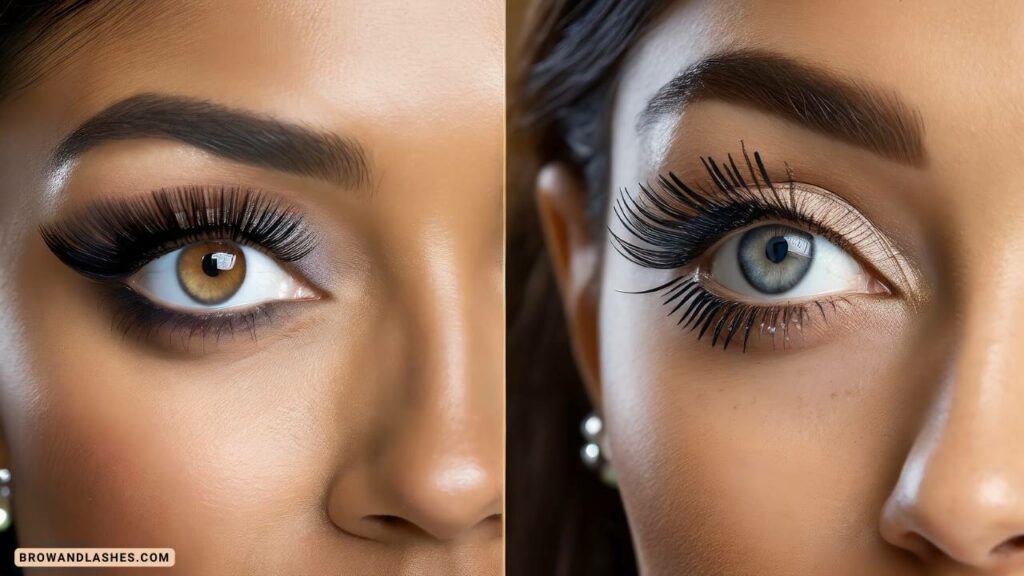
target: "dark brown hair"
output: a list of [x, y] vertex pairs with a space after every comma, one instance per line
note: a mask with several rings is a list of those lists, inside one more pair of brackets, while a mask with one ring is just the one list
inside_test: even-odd
[[119, 26], [128, 22], [128, 18], [137, 11], [155, 6], [155, 3], [139, 2], [127, 2], [123, 0], [0, 0], [0, 100], [31, 85], [45, 75], [65, 65], [71, 56], [88, 43], [104, 35], [116, 36], [120, 30]]
[[668, 2], [653, 0], [543, 0], [532, 6], [522, 39], [517, 43], [520, 57], [509, 66], [510, 86], [507, 275], [508, 336], [507, 469], [507, 572], [508, 576], [543, 575], [629, 575], [637, 571], [626, 519], [617, 491], [602, 484], [596, 474], [582, 466], [580, 422], [592, 409], [571, 356], [569, 340], [554, 280], [544, 249], [532, 192], [538, 168], [555, 160], [570, 166], [586, 184], [591, 221], [596, 223], [604, 213], [608, 191], [609, 116], [622, 59]]

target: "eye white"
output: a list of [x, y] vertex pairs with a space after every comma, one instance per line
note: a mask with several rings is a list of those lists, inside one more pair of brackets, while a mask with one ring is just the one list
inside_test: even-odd
[[146, 264], [129, 279], [129, 285], [155, 302], [164, 306], [193, 312], [200, 311], [220, 311], [238, 308], [244, 308], [275, 301], [315, 299], [316, 295], [310, 288], [283, 269], [274, 259], [260, 251], [246, 246], [239, 246], [246, 260], [246, 273], [241, 285], [229, 299], [216, 305], [203, 304], [190, 297], [182, 287], [178, 277], [177, 264], [179, 255], [187, 246], [163, 255]]
[[746, 278], [741, 270], [738, 256], [741, 237], [749, 228], [732, 233], [718, 248], [711, 261], [710, 274], [712, 280], [726, 289], [739, 295], [762, 301], [787, 301], [850, 293], [871, 293], [878, 290], [873, 289], [874, 279], [856, 259], [821, 235], [813, 234], [814, 256], [808, 270], [801, 280], [787, 291], [777, 294], [767, 294], [754, 287]]

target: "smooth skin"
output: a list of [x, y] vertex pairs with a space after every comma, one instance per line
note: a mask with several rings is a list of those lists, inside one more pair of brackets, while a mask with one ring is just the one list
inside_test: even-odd
[[[174, 547], [177, 574], [499, 574], [501, 559], [503, 376], [502, 218], [503, 82], [503, 5], [498, 2], [153, 2], [81, 35], [74, 52], [41, 55], [62, 59], [34, 84], [0, 103], [0, 406], [5, 457], [0, 464], [13, 470], [14, 522], [21, 546]], [[324, 297], [292, 304], [274, 322], [248, 334], [193, 340], [171, 350], [117, 333], [98, 287], [61, 264], [45, 247], [37, 228], [94, 200], [140, 196], [156, 188], [185, 184], [250, 186], [272, 191], [301, 209], [320, 238], [319, 247], [296, 268]], [[359, 140], [370, 158], [372, 186], [352, 191], [326, 182], [231, 162], [170, 140], [129, 140], [99, 145], [58, 175], [47, 169], [48, 154], [68, 132], [115, 101], [153, 92], [192, 97]]]
[[[612, 114], [610, 195], [669, 170], [691, 177], [700, 176], [699, 155], [739, 155], [740, 141], [762, 153], [776, 174], [788, 162], [798, 180], [817, 185], [849, 201], [897, 246], [916, 274], [909, 288], [886, 297], [856, 295], [827, 323], [814, 323], [786, 349], [720, 350], [679, 329], [658, 298], [620, 292], [651, 287], [666, 277], [628, 262], [611, 248], [601, 226], [589, 227], [583, 211], [584, 186], [565, 165], [550, 164], [538, 176], [537, 191], [572, 330], [577, 360], [596, 406], [605, 417], [608, 445], [644, 575], [704, 574], [959, 575], [1018, 574], [1024, 571], [1024, 462], [1019, 442], [1024, 432], [1023, 273], [1019, 263], [1024, 234], [1024, 117], [1020, 112], [1024, 83], [1018, 64], [1024, 56], [1024, 5], [1007, 1], [968, 6], [961, 2], [809, 1], [692, 1], [674, 5], [632, 51], [624, 66]], [[711, 53], [738, 48], [768, 50], [882, 90], [892, 91], [921, 115], [928, 161], [922, 166], [906, 166], [757, 110], [713, 100], [691, 105], [658, 139], [638, 132], [636, 121], [648, 98], [681, 70]], [[604, 224], [622, 230], [611, 215]]]

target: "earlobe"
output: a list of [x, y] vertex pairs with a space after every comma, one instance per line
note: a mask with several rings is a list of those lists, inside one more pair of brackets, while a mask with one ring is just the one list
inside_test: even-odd
[[559, 287], [570, 335], [575, 360], [594, 406], [600, 409], [601, 401], [598, 356], [597, 305], [601, 233], [588, 221], [586, 188], [581, 178], [565, 163], [555, 162], [544, 166], [538, 173], [535, 191], [547, 248]]

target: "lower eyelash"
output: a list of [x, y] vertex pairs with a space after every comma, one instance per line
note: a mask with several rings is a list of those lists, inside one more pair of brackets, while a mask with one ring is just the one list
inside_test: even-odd
[[257, 329], [273, 321], [279, 303], [275, 302], [259, 305], [233, 312], [220, 312], [204, 314], [194, 314], [179, 312], [160, 306], [123, 284], [105, 286], [106, 298], [112, 305], [113, 329], [125, 339], [130, 338], [146, 343], [165, 338], [163, 343], [172, 348], [187, 349], [196, 340], [205, 343], [212, 340], [215, 344], [226, 337], [233, 337], [239, 333], [248, 334], [255, 342]]
[[645, 294], [660, 293], [664, 299], [662, 305], [670, 308], [667, 316], [678, 316], [676, 324], [691, 332], [699, 330], [697, 337], [698, 341], [709, 335], [712, 348], [721, 343], [724, 351], [738, 337], [742, 337], [742, 351], [747, 352], [749, 340], [755, 329], [758, 337], [769, 336], [772, 340], [772, 347], [776, 349], [776, 338], [781, 338], [783, 349], [789, 347], [791, 329], [801, 334], [805, 324], [812, 316], [819, 315], [827, 323], [829, 311], [835, 312], [840, 304], [849, 302], [846, 298], [839, 296], [815, 301], [767, 306], [742, 303], [723, 298], [709, 291], [692, 275], [681, 276], [654, 288], [626, 294]]

